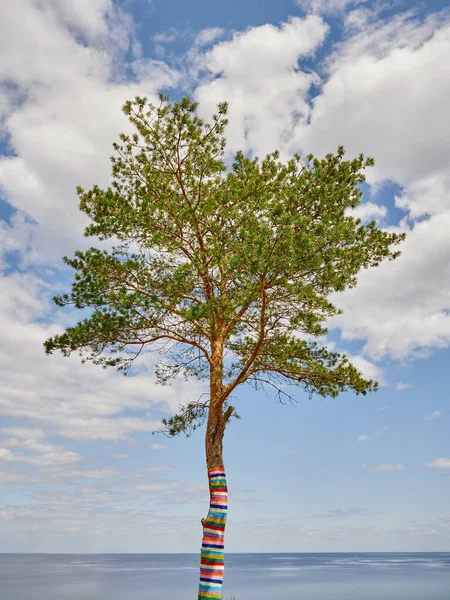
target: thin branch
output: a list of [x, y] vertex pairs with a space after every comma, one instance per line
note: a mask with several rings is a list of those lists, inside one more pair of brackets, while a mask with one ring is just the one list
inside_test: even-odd
[[259, 337], [252, 352], [240, 372], [232, 383], [225, 386], [225, 390], [221, 398], [222, 403], [239, 384], [244, 382], [248, 376], [248, 372], [256, 359], [258, 355], [265, 338], [265, 316], [267, 305], [267, 297], [263, 278], [261, 284], [261, 289], [262, 303], [260, 317]]
[[134, 341], [122, 340], [118, 338], [109, 341], [121, 344], [125, 346], [130, 345], [138, 345], [143, 344], [145, 345], [157, 341], [161, 339], [169, 339], [174, 341], [178, 343], [182, 343], [193, 346], [199, 349], [204, 355], [210, 365], [212, 365], [212, 361], [210, 356], [206, 349], [198, 343], [191, 339], [186, 338], [179, 334], [162, 327], [155, 327], [155, 329], [159, 329], [162, 331], [166, 332], [147, 339], [143, 340]]
[[267, 379], [260, 378], [256, 377], [251, 377], [251, 381], [259, 382], [263, 385], [261, 386], [268, 385], [274, 388], [277, 392], [276, 396], [280, 399], [280, 403], [284, 404], [283, 403], [281, 399], [282, 395], [287, 397], [291, 403], [297, 402], [297, 400], [292, 395], [285, 392], [282, 388], [278, 386], [274, 383]]

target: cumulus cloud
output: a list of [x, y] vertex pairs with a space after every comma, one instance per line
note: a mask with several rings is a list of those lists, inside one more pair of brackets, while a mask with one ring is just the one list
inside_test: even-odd
[[293, 18], [277, 27], [269, 24], [251, 28], [244, 32], [235, 33], [231, 40], [221, 42], [204, 54], [191, 57], [197, 69], [205, 73], [195, 91], [195, 97], [200, 103], [201, 114], [210, 116], [219, 102], [228, 101], [230, 123], [227, 132], [228, 147], [230, 151], [240, 149], [261, 155], [279, 148], [285, 136], [289, 136], [298, 115], [307, 115], [309, 111], [307, 98], [311, 85], [318, 80], [316, 74], [303, 72], [298, 66], [299, 59], [312, 53], [322, 42], [329, 28], [318, 16], [311, 16], [304, 19]]
[[[230, 104], [229, 149], [241, 148], [260, 155], [277, 147], [287, 156], [297, 151], [323, 155], [343, 143], [351, 157], [362, 152], [376, 158], [376, 167], [367, 171], [372, 198], [356, 209], [356, 215], [365, 221], [375, 218], [384, 224], [389, 216], [379, 197], [386, 182], [400, 187], [394, 202], [406, 215], [396, 228], [408, 234], [399, 259], [361, 274], [357, 288], [332, 298], [345, 312], [331, 321], [330, 327], [341, 328], [344, 340], [365, 340], [364, 355], [373, 361], [388, 356], [398, 359], [427, 356], [432, 349], [450, 345], [450, 309], [447, 288], [450, 244], [447, 232], [450, 226], [449, 193], [450, 133], [446, 107], [450, 102], [450, 67], [447, 57], [450, 50], [450, 15], [444, 11], [421, 19], [411, 11], [380, 19], [377, 12], [360, 6], [353, 13], [353, 25], [343, 42], [336, 44], [320, 76], [302, 71], [300, 59], [317, 49], [327, 34], [328, 27], [318, 15], [292, 20], [277, 27], [267, 25], [250, 29], [214, 46], [211, 50], [196, 56], [195, 67], [203, 74], [195, 93], [204, 114], [210, 114], [219, 100], [228, 100]], [[342, 9], [347, 2], [307, 3], [310, 10]], [[308, 101], [312, 82], [323, 86], [310, 105]], [[357, 15], [365, 18], [365, 27], [356, 27]]]
[[109, 36], [111, 21], [119, 16], [120, 12], [115, 4], [110, 0], [80, 0], [76, 3], [70, 2], [70, 0], [46, 0], [40, 3], [43, 10], [49, 15], [53, 12], [64, 24], [82, 34], [86, 36], [89, 41], [93, 41], [104, 38]]
[[450, 342], [450, 328], [448, 284], [450, 257], [450, 244], [447, 232], [450, 226], [449, 197], [450, 131], [446, 108], [450, 101], [450, 67], [447, 57], [450, 50], [450, 16], [444, 11], [421, 20], [410, 13], [403, 13], [387, 20], [377, 19], [336, 46], [328, 61], [327, 79], [314, 101], [309, 121], [298, 124], [290, 146], [292, 150], [308, 150], [321, 155], [343, 143], [351, 156], [363, 152], [376, 158], [376, 167], [367, 172], [374, 196], [381, 191], [383, 182], [392, 182], [402, 188], [396, 199], [397, 207], [405, 211], [405, 218], [398, 228], [408, 233], [399, 259], [369, 272], [363, 272], [355, 289], [335, 297], [335, 301], [345, 312], [334, 320], [331, 325], [342, 328], [344, 339], [366, 339], [364, 353], [371, 358], [425, 356], [432, 348], [447, 347]]
[[[2, 57], [0, 68], [0, 104], [8, 111], [0, 115], [3, 132], [7, 135], [11, 155], [0, 158], [0, 177], [2, 193], [12, 206], [32, 218], [28, 225], [35, 237], [31, 259], [45, 261], [59, 259], [61, 253], [72, 250], [76, 242], [80, 243], [85, 218], [78, 210], [78, 202], [74, 191], [76, 185], [90, 186], [94, 183], [104, 184], [108, 181], [111, 144], [127, 125], [120, 109], [125, 100], [139, 93], [154, 97], [160, 86], [174, 84], [175, 73], [157, 61], [145, 61], [137, 54], [131, 66], [137, 71], [137, 80], [126, 82], [122, 74], [125, 53], [132, 47], [132, 36], [124, 15], [117, 26], [118, 10], [110, 0], [95, 0], [89, 3], [89, 10], [84, 10], [85, 1], [73, 4], [63, 0], [47, 0], [37, 3], [32, 0], [19, 0], [10, 5], [0, 23], [0, 50]], [[77, 33], [85, 35], [89, 43], [84, 44]]]
[[157, 451], [166, 449], [167, 447], [164, 445], [159, 444], [155, 443], [156, 444], [152, 444], [151, 447], [152, 450], [156, 450]]

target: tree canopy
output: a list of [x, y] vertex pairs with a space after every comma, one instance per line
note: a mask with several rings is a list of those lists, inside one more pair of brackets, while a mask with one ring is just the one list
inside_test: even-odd
[[344, 354], [329, 351], [315, 340], [327, 334], [326, 321], [341, 311], [329, 301], [330, 293], [356, 286], [358, 272], [398, 255], [396, 247], [405, 236], [380, 230], [374, 221], [364, 224], [347, 210], [357, 207], [363, 194], [357, 186], [365, 180], [364, 169], [375, 163], [370, 157], [345, 160], [343, 147], [321, 159], [296, 155], [284, 163], [276, 151], [262, 159], [237, 152], [227, 167], [225, 135], [227, 104], [220, 104], [210, 123], [198, 118], [196, 103], [187, 98], [173, 104], [162, 94], [158, 106], [139, 96], [123, 108], [135, 131], [121, 135], [112, 160], [112, 185], [105, 190], [95, 186], [89, 192], [79, 187], [80, 208], [91, 218], [84, 235], [109, 241], [109, 249], [89, 248], [63, 260], [76, 271], [71, 292], [54, 298], [57, 305], [91, 309], [88, 317], [45, 342], [47, 354], [59, 349], [65, 356], [77, 350], [85, 360], [127, 371], [135, 359], [147, 349], [162, 354], [155, 373], [161, 384], [180, 374], [210, 382], [210, 395], [203, 401], [185, 403], [178, 414], [165, 421], [168, 434], [189, 433], [202, 421], [213, 404], [223, 407], [227, 421], [233, 412], [228, 403], [238, 385], [271, 386], [277, 394], [290, 396], [289, 386], [299, 386], [309, 393], [334, 396], [347, 389], [363, 395], [377, 388], [376, 382], [365, 379]]

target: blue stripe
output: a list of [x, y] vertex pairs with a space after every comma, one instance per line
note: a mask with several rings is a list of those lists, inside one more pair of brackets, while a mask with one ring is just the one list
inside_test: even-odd
[[221, 508], [227, 510], [228, 508], [228, 506], [226, 505], [214, 504], [210, 504], [210, 507], [213, 508]]
[[[209, 582], [213, 583], [222, 584], [223, 582], [223, 580], [216, 579], [218, 580], [205, 578], [200, 578], [200, 581], [203, 582]], [[206, 587], [205, 585], [204, 587]]]
[[211, 544], [207, 543], [209, 544], [202, 544], [202, 547], [209, 548], [213, 548], [222, 549], [224, 548], [224, 544], [222, 543], [215, 544]]

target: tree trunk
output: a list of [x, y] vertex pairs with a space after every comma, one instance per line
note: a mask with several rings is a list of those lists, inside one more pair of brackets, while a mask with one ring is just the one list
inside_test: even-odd
[[208, 473], [210, 499], [209, 510], [206, 519], [202, 519], [203, 534], [202, 538], [198, 600], [220, 600], [222, 589], [224, 570], [224, 534], [227, 515], [228, 503], [227, 485], [222, 453], [224, 429], [232, 411], [229, 407], [224, 415], [220, 398], [222, 391], [221, 377], [212, 373], [211, 382], [211, 397], [205, 441], [206, 458]]
[[206, 519], [202, 519], [203, 532], [200, 565], [200, 578], [198, 600], [220, 600], [222, 589], [224, 570], [224, 535], [227, 513], [227, 487], [224, 467], [219, 467], [208, 470], [210, 497], [209, 511]]

